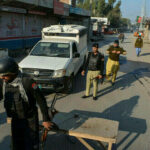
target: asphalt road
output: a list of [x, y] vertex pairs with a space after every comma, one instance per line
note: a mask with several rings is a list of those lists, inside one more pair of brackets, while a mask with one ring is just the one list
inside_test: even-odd
[[[55, 106], [62, 114], [68, 114], [72, 112], [88, 115], [90, 117], [106, 118], [107, 119], [119, 121], [119, 130], [117, 142], [117, 150], [150, 150], [150, 99], [150, 51], [150, 45], [146, 40], [140, 57], [136, 57], [134, 45], [135, 39], [131, 34], [126, 34], [125, 42], [121, 45], [128, 53], [126, 57], [122, 56], [120, 62], [121, 64], [116, 83], [113, 87], [108, 83], [99, 86], [98, 99], [97, 101], [93, 101], [91, 96], [87, 99], [82, 99], [81, 96], [84, 95], [85, 85], [85, 78], [78, 74], [75, 79], [74, 90], [72, 94], [68, 95], [64, 95], [60, 96]], [[48, 150], [86, 150], [86, 148], [75, 139], [63, 135], [55, 134], [50, 133], [48, 137], [45, 149]], [[4, 112], [3, 105], [4, 104], [0, 103], [0, 150], [10, 150], [10, 125], [6, 124], [6, 115]], [[116, 37], [108, 36], [105, 40], [99, 43], [100, 47], [101, 45], [100, 51], [105, 54], [106, 59], [107, 61], [107, 56], [105, 52], [108, 47], [115, 38]], [[100, 146], [96, 142], [87, 140], [93, 146], [95, 150], [101, 150]], [[53, 95], [53, 94], [46, 96], [49, 105], [50, 105]], [[60, 120], [55, 119], [56, 123]], [[91, 93], [92, 95], [92, 88]]]

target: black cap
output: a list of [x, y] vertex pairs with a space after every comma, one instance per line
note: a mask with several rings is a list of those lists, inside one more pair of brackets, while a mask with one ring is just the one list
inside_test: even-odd
[[95, 43], [91, 46], [94, 47], [99, 48], [99, 44], [97, 43]]
[[19, 70], [18, 64], [17, 64], [13, 58], [7, 57], [3, 57], [5, 58], [1, 58], [0, 61], [0, 76], [11, 74], [17, 74]]
[[119, 40], [115, 40], [114, 43], [119, 45]]

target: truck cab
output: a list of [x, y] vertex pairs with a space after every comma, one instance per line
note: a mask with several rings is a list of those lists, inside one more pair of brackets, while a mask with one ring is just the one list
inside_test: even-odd
[[74, 77], [78, 72], [84, 63], [86, 59], [87, 49], [87, 32], [86, 27], [77, 25], [53, 25], [42, 30], [42, 40], [37, 43], [33, 48], [28, 56], [23, 60], [19, 63], [20, 71], [21, 69], [22, 73], [30, 75], [38, 84], [40, 88], [45, 89], [50, 89], [55, 90], [55, 86], [60, 87], [65, 90], [70, 92], [72, 90], [73, 86], [73, 81]]

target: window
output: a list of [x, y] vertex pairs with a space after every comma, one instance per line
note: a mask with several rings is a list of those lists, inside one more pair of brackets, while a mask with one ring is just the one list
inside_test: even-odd
[[73, 54], [77, 53], [77, 48], [75, 43], [73, 43]]
[[70, 57], [70, 47], [69, 43], [61, 43], [45, 42], [41, 42], [37, 44], [32, 51], [30, 55], [39, 56], [55, 57], [59, 57], [68, 58]]

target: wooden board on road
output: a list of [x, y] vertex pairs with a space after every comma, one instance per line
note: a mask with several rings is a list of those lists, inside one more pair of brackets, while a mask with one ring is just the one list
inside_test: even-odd
[[[93, 140], [105, 142], [109, 143], [110, 147], [109, 149], [111, 149], [112, 144], [115, 143], [116, 143], [118, 131], [119, 126], [119, 122], [115, 121], [107, 120], [107, 119], [91, 117], [89, 118], [88, 116], [75, 114], [69, 113], [71, 114], [67, 114], [66, 113], [67, 117], [61, 114], [56, 115], [56, 118], [62, 120], [57, 123], [60, 129], [66, 130], [68, 131], [68, 135], [73, 136], [78, 138], [76, 139], [80, 139], [80, 143], [82, 141], [80, 138], [90, 139]], [[85, 142], [86, 141], [82, 142], [85, 146]], [[64, 120], [62, 119], [63, 117], [64, 119]]]

